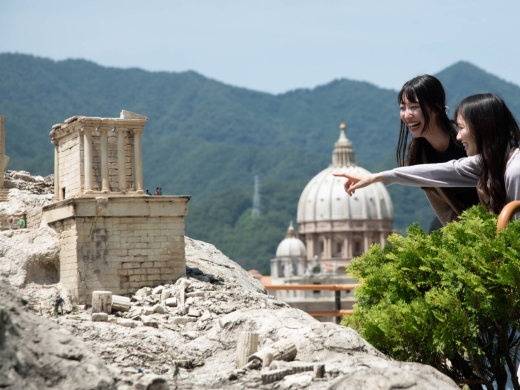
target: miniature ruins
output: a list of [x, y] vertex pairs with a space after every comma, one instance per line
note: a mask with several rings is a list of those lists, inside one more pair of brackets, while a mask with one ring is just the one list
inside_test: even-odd
[[58, 232], [61, 249], [59, 279], [69, 292], [72, 302], [81, 304], [90, 303], [93, 290], [108, 290], [121, 295], [133, 293], [140, 288], [173, 282], [185, 273], [184, 242], [184, 218], [187, 214], [189, 196], [169, 196], [151, 197], [143, 193], [142, 134], [148, 118], [123, 110], [120, 118], [107, 118], [74, 116], [61, 124], [54, 125], [50, 135], [55, 148], [54, 203], [43, 208], [42, 222]]

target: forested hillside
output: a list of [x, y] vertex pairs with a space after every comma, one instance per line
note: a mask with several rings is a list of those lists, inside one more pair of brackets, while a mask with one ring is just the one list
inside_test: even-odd
[[[302, 189], [311, 178], [329, 164], [334, 143], [339, 135], [339, 124], [343, 118], [347, 125], [347, 136], [353, 142], [357, 163], [371, 171], [394, 167], [394, 156], [399, 120], [395, 91], [379, 88], [368, 83], [341, 79], [313, 89], [303, 89], [275, 95], [229, 86], [193, 72], [175, 73], [108, 68], [83, 60], [56, 61], [19, 54], [0, 54], [0, 114], [6, 117], [6, 150], [11, 159], [9, 169], [25, 169], [34, 174], [50, 174], [53, 168], [53, 149], [48, 136], [52, 125], [74, 115], [115, 117], [123, 108], [150, 117], [143, 139], [145, 186], [151, 190], [160, 185], [165, 194], [189, 194], [193, 196], [186, 225], [187, 235], [213, 243], [233, 259], [249, 267], [265, 269], [279, 242], [283, 238], [290, 219], [295, 220], [297, 202]], [[502, 95], [520, 118], [520, 88], [485, 72], [468, 63], [460, 62], [437, 74], [447, 89], [450, 108], [463, 97], [476, 92], [493, 91]], [[402, 230], [415, 220], [426, 228], [433, 215], [421, 190], [393, 186], [389, 188], [394, 203], [396, 228]], [[250, 219], [253, 175], [259, 175], [262, 182], [263, 215], [257, 220]]]

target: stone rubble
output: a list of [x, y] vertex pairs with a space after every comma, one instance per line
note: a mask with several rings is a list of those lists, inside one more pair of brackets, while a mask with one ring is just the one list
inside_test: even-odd
[[8, 170], [4, 172], [4, 188], [15, 188], [30, 192], [31, 194], [42, 195], [54, 194], [54, 175], [52, 174], [45, 177], [39, 176], [32, 176], [28, 171], [14, 171]]
[[[429, 366], [391, 361], [365, 341], [354, 330], [332, 323], [323, 323], [267, 294], [260, 282], [210, 244], [185, 237], [186, 274], [171, 284], [141, 288], [130, 297], [113, 296], [112, 313], [101, 316], [83, 305], [71, 306], [66, 291], [58, 281], [57, 273], [59, 246], [55, 233], [49, 227], [0, 233], [0, 313], [0, 344], [7, 340], [7, 349], [0, 345], [0, 386], [8, 389], [25, 388], [87, 389], [162, 390], [173, 388], [173, 364], [180, 366], [179, 389], [394, 389], [458, 389], [454, 382]], [[52, 201], [52, 194], [33, 195], [45, 187], [40, 179], [28, 179], [29, 175], [8, 173], [10, 182], [16, 182], [18, 187], [9, 190], [9, 201], [0, 205], [9, 214], [17, 210], [22, 213]], [[274, 360], [264, 368], [255, 358], [238, 370], [236, 366], [237, 339], [241, 332], [258, 332], [258, 351], [279, 351], [275, 346], [284, 345], [289, 353], [278, 353], [291, 361]], [[49, 297], [58, 293], [65, 297], [64, 316], [51, 317]], [[8, 280], [23, 297], [12, 298]], [[42, 369], [47, 355], [53, 364], [47, 371]], [[27, 322], [17, 326], [17, 318], [27, 318]]]

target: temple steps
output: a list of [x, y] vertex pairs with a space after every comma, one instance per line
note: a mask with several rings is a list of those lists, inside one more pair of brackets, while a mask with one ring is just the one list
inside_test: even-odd
[[8, 201], [8, 197], [9, 189], [0, 189], [0, 202], [6, 202]]

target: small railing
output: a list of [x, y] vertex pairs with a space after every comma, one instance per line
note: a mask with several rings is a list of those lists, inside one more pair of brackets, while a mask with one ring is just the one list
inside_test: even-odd
[[497, 227], [497, 234], [502, 229], [504, 229], [513, 216], [517, 211], [520, 211], [520, 201], [513, 201], [504, 206], [498, 218]]
[[273, 285], [263, 286], [268, 290], [272, 291], [279, 290], [283, 290], [326, 291], [335, 291], [335, 306], [336, 310], [330, 311], [316, 311], [306, 312], [313, 317], [318, 317], [329, 316], [336, 317], [336, 322], [339, 323], [343, 315], [352, 315], [353, 310], [341, 310], [341, 291], [352, 291], [360, 284], [296, 284], [292, 285], [288, 285]]

